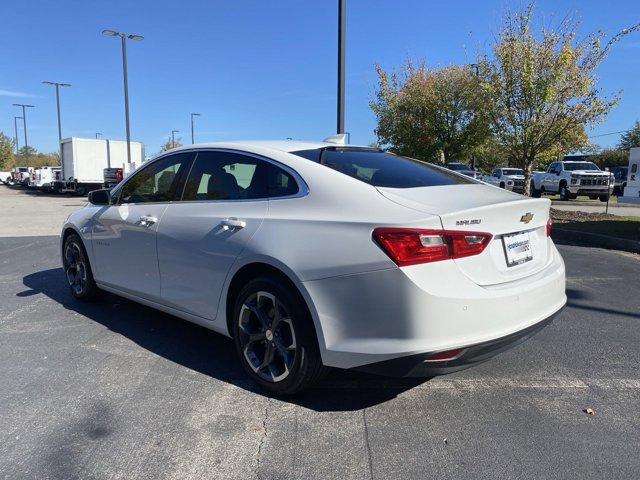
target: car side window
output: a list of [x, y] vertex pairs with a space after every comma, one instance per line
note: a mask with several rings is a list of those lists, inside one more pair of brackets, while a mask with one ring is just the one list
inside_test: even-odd
[[190, 166], [194, 154], [189, 152], [170, 155], [152, 163], [138, 172], [124, 184], [119, 193], [119, 203], [136, 203], [165, 202], [179, 200], [185, 183], [182, 179]]
[[198, 154], [186, 184], [182, 201], [207, 200], [246, 200], [289, 195], [297, 193], [299, 188], [293, 177], [287, 172], [268, 162], [254, 157], [233, 152], [211, 151], [202, 151]]

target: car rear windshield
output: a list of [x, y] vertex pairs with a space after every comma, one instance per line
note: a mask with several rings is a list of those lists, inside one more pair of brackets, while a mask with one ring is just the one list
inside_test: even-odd
[[377, 187], [407, 188], [476, 183], [471, 179], [452, 172], [446, 169], [424, 162], [387, 153], [380, 150], [348, 147], [329, 147], [321, 149], [295, 151], [290, 153], [322, 164], [337, 171]]
[[524, 171], [520, 169], [503, 169], [503, 174], [506, 175], [524, 175]]
[[570, 163], [564, 163], [564, 170], [570, 171], [579, 170], [597, 170], [595, 171], [601, 170], [594, 163], [588, 162], [575, 162]]

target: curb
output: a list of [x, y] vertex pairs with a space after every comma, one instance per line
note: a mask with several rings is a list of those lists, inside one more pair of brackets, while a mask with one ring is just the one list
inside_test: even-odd
[[555, 224], [552, 231], [552, 237], [554, 241], [567, 242], [573, 244], [625, 251], [640, 254], [640, 241], [626, 239], [599, 234], [558, 228]]

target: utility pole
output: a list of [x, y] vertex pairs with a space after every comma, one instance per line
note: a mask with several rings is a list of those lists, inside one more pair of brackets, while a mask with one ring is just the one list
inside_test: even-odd
[[337, 101], [337, 134], [341, 134], [345, 132], [344, 110], [345, 108], [345, 47], [346, 25], [346, 0], [338, 0], [338, 60]]
[[179, 133], [179, 131], [177, 130], [172, 130], [171, 133], [171, 142], [172, 148], [175, 148], [175, 133]]
[[[62, 148], [61, 139], [62, 141], [61, 126], [60, 101], [59, 96], [59, 87], [71, 87], [71, 84], [55, 82], [47, 81], [43, 81], [43, 84], [51, 85], [55, 86], [56, 97], [57, 113], [58, 135], [58, 147], [60, 159], [60, 164], [63, 170], [64, 164], [62, 156], [63, 155]], [[63, 171], [61, 177], [65, 179]]]
[[126, 137], [127, 145], [127, 161], [130, 165], [131, 161], [130, 131], [129, 116], [128, 84], [127, 58], [126, 55], [126, 40], [140, 41], [144, 39], [143, 35], [133, 34], [128, 34], [111, 30], [103, 30], [102, 34], [106, 36], [119, 36], [121, 40], [122, 57], [123, 67], [124, 92], [125, 114]]
[[193, 144], [195, 143], [194, 138], [194, 116], [200, 116], [200, 114], [198, 113], [192, 113], [190, 114], [191, 126], [191, 143]]
[[27, 134], [26, 119], [26, 108], [33, 108], [34, 106], [35, 105], [24, 104], [20, 104], [14, 103], [13, 106], [17, 106], [22, 107], [23, 114], [22, 118], [23, 122], [24, 135], [25, 151], [27, 150], [28, 144]]
[[17, 121], [18, 119], [22, 119], [24, 117], [14, 116], [14, 121], [15, 137], [16, 155], [20, 154], [19, 153], [19, 141], [17, 125]]

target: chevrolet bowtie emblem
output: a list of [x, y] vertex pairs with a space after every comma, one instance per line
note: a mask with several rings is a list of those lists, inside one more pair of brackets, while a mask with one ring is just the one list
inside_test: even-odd
[[520, 219], [520, 221], [526, 224], [530, 222], [533, 218], [534, 216], [532, 213], [528, 212], [527, 213], [523, 215]]

